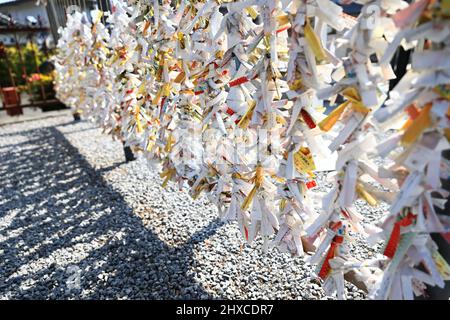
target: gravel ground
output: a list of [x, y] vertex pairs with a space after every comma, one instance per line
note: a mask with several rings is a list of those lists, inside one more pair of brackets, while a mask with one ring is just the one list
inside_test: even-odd
[[[184, 192], [180, 192], [172, 183], [164, 190], [157, 172], [149, 169], [144, 158], [125, 164], [122, 145], [103, 134], [89, 122], [73, 123], [70, 115], [42, 120], [0, 126], [0, 299], [209, 299], [213, 298], [250, 299], [332, 299], [325, 296], [311, 266], [301, 260], [273, 250], [264, 255], [259, 241], [250, 246], [241, 242], [236, 224], [227, 225], [217, 219], [216, 209], [204, 198], [194, 201]], [[382, 212], [368, 207], [361, 202], [357, 208], [370, 220], [377, 219]], [[348, 283], [349, 299], [363, 299], [366, 295]], [[371, 255], [376, 248], [363, 247], [354, 253], [363, 258]]]

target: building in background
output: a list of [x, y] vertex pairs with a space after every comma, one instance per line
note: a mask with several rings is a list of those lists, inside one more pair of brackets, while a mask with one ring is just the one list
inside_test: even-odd
[[[50, 24], [46, 7], [42, 5], [36, 5], [36, 0], [0, 0], [0, 41], [7, 45], [14, 45], [15, 43], [14, 31], [21, 30], [24, 32], [31, 29], [38, 31], [37, 36], [39, 42], [46, 41], [51, 32], [49, 32]], [[26, 42], [26, 38], [22, 37], [18, 37], [18, 41], [22, 44]]]
[[[41, 45], [45, 40], [47, 47], [55, 44], [54, 39], [58, 39], [58, 28], [66, 25], [66, 14], [71, 6], [76, 6], [82, 11], [87, 12], [89, 17], [89, 11], [97, 8], [108, 12], [111, 9], [109, 0], [47, 0], [45, 5], [41, 3], [37, 4], [37, 0], [0, 0], [0, 41], [8, 46], [16, 44], [14, 36], [14, 32], [18, 32], [22, 34], [26, 31], [31, 31], [35, 33], [37, 42]], [[19, 37], [18, 40], [20, 44], [24, 44], [27, 38]], [[36, 34], [37, 30], [40, 33]]]

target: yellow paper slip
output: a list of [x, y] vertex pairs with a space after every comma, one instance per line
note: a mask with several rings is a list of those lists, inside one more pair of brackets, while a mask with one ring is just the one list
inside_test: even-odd
[[343, 90], [341, 94], [349, 101], [351, 102], [352, 108], [354, 111], [359, 112], [363, 114], [365, 114], [369, 113], [371, 109], [366, 107], [362, 102], [362, 100], [356, 88], [352, 87], [347, 87], [347, 88]]
[[432, 257], [432, 258], [435, 263], [439, 273], [444, 281], [449, 281], [450, 279], [450, 267], [446, 261], [438, 251], [437, 250], [433, 252]]
[[262, 185], [264, 180], [264, 175], [263, 177], [264, 172], [263, 168], [259, 165], [257, 165], [256, 169], [255, 176], [253, 179], [255, 184], [251, 191], [247, 196], [244, 201], [241, 207], [242, 210], [247, 210], [252, 202], [255, 195], [258, 190]]
[[289, 15], [279, 15], [281, 16], [277, 16], [276, 19], [278, 23], [279, 27], [281, 27], [289, 23]]
[[172, 148], [175, 143], [176, 142], [174, 137], [170, 134], [167, 140], [166, 146], [165, 146], [164, 150], [166, 153], [170, 153], [172, 149]]
[[428, 128], [431, 124], [431, 120], [430, 111], [432, 107], [432, 103], [428, 103], [422, 110], [419, 115], [407, 129], [403, 135], [401, 141], [404, 145], [408, 145], [416, 141], [423, 131]]
[[357, 183], [356, 188], [356, 190], [359, 196], [365, 200], [368, 204], [372, 206], [376, 206], [378, 203], [376, 199], [370, 193], [366, 191], [364, 187], [361, 183]]
[[247, 128], [249, 124], [253, 114], [253, 112], [256, 106], [256, 102], [254, 101], [250, 101], [252, 102], [248, 103], [249, 107], [246, 113], [242, 117], [239, 122], [238, 125], [241, 129], [243, 129]]
[[167, 186], [168, 182], [171, 178], [176, 172], [175, 169], [167, 169], [161, 173], [160, 176], [161, 178], [165, 178], [165, 180], [163, 182], [162, 187], [165, 188]]
[[323, 131], [329, 131], [335, 124], [339, 119], [345, 110], [347, 106], [350, 102], [346, 101], [333, 110], [331, 113], [318, 124], [319, 128]]
[[294, 155], [294, 164], [297, 171], [301, 173], [308, 173], [315, 170], [316, 168], [312, 155], [308, 147], [301, 147]]
[[252, 19], [256, 19], [258, 17], [258, 13], [253, 7], [249, 7], [247, 8], [246, 9], [247, 13], [251, 16]]
[[322, 61], [327, 60], [327, 56], [322, 46], [321, 42], [319, 38], [314, 31], [310, 24], [309, 20], [306, 20], [306, 23], [304, 29], [305, 38], [307, 42], [314, 54], [318, 62]]
[[357, 112], [364, 114], [364, 115], [369, 113], [371, 109], [368, 108], [362, 103], [361, 98], [357, 90], [353, 87], [349, 87], [344, 89], [341, 93], [347, 100], [335, 109], [324, 119], [318, 124], [319, 128], [323, 131], [329, 131], [336, 123], [338, 121], [348, 105], [350, 104], [352, 109]]
[[137, 133], [141, 133], [143, 130], [141, 122], [140, 108], [138, 105], [136, 108], [135, 119], [136, 123]]

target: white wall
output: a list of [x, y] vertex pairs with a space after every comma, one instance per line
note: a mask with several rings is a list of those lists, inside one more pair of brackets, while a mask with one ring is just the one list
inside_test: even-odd
[[[47, 14], [45, 7], [41, 5], [37, 6], [35, 5], [36, 1], [34, 0], [29, 1], [16, 3], [7, 4], [0, 6], [0, 12], [6, 15], [11, 14], [14, 20], [22, 24], [28, 25], [27, 24], [26, 16], [32, 16], [36, 18], [40, 15], [43, 27], [49, 27], [49, 22]], [[12, 44], [15, 42], [11, 42], [13, 35], [5, 34], [0, 35], [0, 40], [6, 44]], [[25, 40], [25, 34], [20, 34], [19, 41], [23, 43]]]
[[36, 19], [39, 14], [44, 27], [49, 27], [49, 23], [45, 7], [41, 5], [42, 6], [36, 6], [34, 0], [29, 1], [23, 2], [22, 1], [16, 4], [12, 3], [7, 5], [0, 6], [0, 12], [7, 15], [9, 14], [18, 22], [23, 24], [27, 24], [26, 16], [34, 16]]

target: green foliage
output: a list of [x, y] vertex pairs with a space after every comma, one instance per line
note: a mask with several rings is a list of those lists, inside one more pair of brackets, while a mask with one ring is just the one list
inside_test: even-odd
[[[35, 59], [33, 52], [35, 53], [38, 66], [48, 59], [42, 51], [38, 49], [38, 45], [34, 44], [33, 47], [29, 41], [25, 46], [21, 45], [21, 51], [26, 72], [29, 77], [32, 73], [37, 73]], [[9, 62], [17, 86], [22, 85], [26, 85], [26, 80], [23, 76], [23, 66], [20, 62], [19, 53], [16, 47], [7, 47], [6, 49]], [[0, 85], [3, 87], [10, 86], [12, 85], [8, 71], [8, 67], [5, 59], [0, 59]]]

